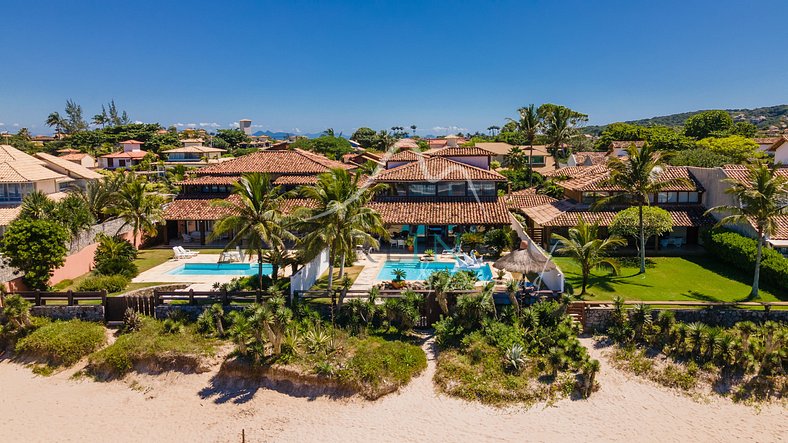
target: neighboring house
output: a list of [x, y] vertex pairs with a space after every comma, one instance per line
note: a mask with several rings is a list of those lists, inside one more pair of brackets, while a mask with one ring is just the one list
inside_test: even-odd
[[411, 138], [403, 138], [396, 141], [393, 146], [397, 150], [419, 150], [420, 148], [417, 141]]
[[129, 168], [138, 165], [146, 155], [149, 153], [141, 149], [143, 142], [134, 140], [127, 140], [119, 143], [123, 149], [119, 152], [103, 155], [99, 157], [99, 166], [104, 169], [111, 170], [122, 168]]
[[369, 162], [373, 163], [377, 166], [384, 166], [381, 156], [377, 154], [368, 152], [362, 150], [362, 152], [350, 153], [343, 155], [342, 159], [343, 163], [348, 164], [355, 167], [364, 165]]
[[775, 164], [779, 163], [783, 165], [788, 166], [788, 136], [782, 136], [772, 143], [768, 149], [767, 153], [773, 155]]
[[770, 153], [770, 147], [775, 143], [779, 141], [783, 137], [765, 137], [763, 138], [755, 138], [752, 140], [759, 145], [759, 150], [765, 152]]
[[505, 167], [507, 164], [507, 156], [514, 147], [521, 149], [528, 162], [530, 161], [533, 169], [541, 174], [557, 169], [555, 159], [551, 154], [547, 145], [519, 146], [514, 146], [504, 142], [480, 142], [475, 144], [476, 147], [484, 149], [492, 153], [491, 157], [491, 161], [496, 161]]
[[224, 149], [209, 147], [201, 145], [189, 144], [184, 143], [183, 147], [162, 151], [166, 156], [167, 159], [165, 163], [170, 165], [177, 164], [187, 164], [191, 166], [197, 166], [197, 164], [201, 164], [205, 165], [218, 162], [222, 154], [227, 151]]
[[[603, 235], [607, 235], [607, 229], [616, 214], [628, 205], [613, 206], [596, 211], [591, 207], [597, 200], [611, 196], [624, 191], [608, 183], [610, 175], [606, 166], [596, 166], [579, 166], [563, 168], [555, 172], [554, 176], [563, 178], [556, 183], [564, 189], [564, 199], [537, 205], [520, 205], [512, 204], [508, 206], [524, 215], [526, 220], [525, 227], [531, 237], [545, 247], [550, 247], [552, 233], [566, 234], [568, 229], [576, 225], [580, 216], [588, 223], [598, 222]], [[651, 204], [666, 209], [673, 219], [673, 230], [659, 238], [654, 240], [653, 247], [657, 249], [670, 245], [698, 244], [700, 229], [715, 224], [712, 217], [705, 215], [704, 198], [705, 188], [688, 167], [674, 167], [670, 166], [665, 168], [659, 177], [666, 179], [677, 177], [685, 178], [689, 184], [673, 186], [650, 196]]]
[[[46, 167], [53, 170], [74, 180], [70, 185], [79, 187], [84, 189], [88, 181], [102, 179], [103, 175], [79, 164], [67, 160], [62, 157], [58, 157], [45, 153], [36, 153], [35, 156], [46, 163]], [[61, 191], [66, 190], [61, 182]]]
[[[291, 150], [271, 150], [259, 151], [196, 170], [193, 174], [177, 184], [181, 187], [181, 191], [174, 201], [166, 206], [164, 216], [166, 223], [165, 242], [187, 240], [205, 244], [206, 237], [213, 229], [214, 222], [227, 214], [229, 210], [210, 204], [213, 199], [233, 199], [232, 188], [244, 173], [260, 172], [270, 174], [276, 185], [281, 185], [284, 190], [292, 190], [301, 185], [316, 184], [318, 175], [329, 171], [334, 168], [353, 169], [354, 166], [331, 160], [321, 155], [298, 149]], [[299, 206], [306, 206], [310, 203], [304, 199], [293, 198], [286, 201], [284, 210], [289, 211]]]
[[21, 203], [24, 196], [35, 191], [39, 191], [49, 195], [59, 193], [62, 185], [75, 181], [64, 174], [59, 173], [48, 167], [44, 161], [24, 153], [9, 145], [0, 145], [0, 205], [17, 205]]
[[466, 143], [466, 141], [463, 137], [455, 135], [449, 135], [443, 138], [422, 139], [427, 142], [429, 147], [429, 151], [440, 149], [448, 146], [453, 147]]
[[93, 157], [88, 154], [75, 149], [68, 148], [66, 149], [62, 149], [57, 151], [59, 155], [58, 157], [63, 159], [80, 165], [86, 168], [96, 168], [96, 161]]
[[589, 166], [604, 165], [607, 161], [608, 156], [606, 152], [596, 151], [579, 151], [571, 154], [567, 162], [567, 167], [582, 166]]
[[612, 141], [608, 147], [607, 156], [610, 157], [617, 157], [619, 158], [628, 156], [627, 155], [626, 151], [629, 147], [634, 146], [639, 149], [645, 145], [645, 141]]

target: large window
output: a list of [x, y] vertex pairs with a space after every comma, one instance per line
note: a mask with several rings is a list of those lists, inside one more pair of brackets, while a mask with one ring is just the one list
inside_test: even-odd
[[680, 192], [672, 191], [670, 192], [661, 192], [657, 194], [657, 202], [664, 204], [675, 204], [677, 203], [688, 204], [699, 203], [699, 192]]
[[533, 165], [544, 165], [545, 163], [545, 156], [539, 156], [535, 155], [530, 157], [532, 166]]
[[395, 183], [393, 187], [393, 191], [394, 195], [404, 197], [408, 195], [408, 185], [404, 183]]
[[496, 187], [494, 182], [470, 182], [468, 190], [468, 196], [496, 196]]
[[415, 183], [409, 185], [409, 192], [410, 196], [419, 197], [425, 197], [434, 196], [436, 193], [436, 185], [429, 183]]
[[18, 202], [22, 200], [25, 195], [30, 193], [35, 189], [32, 183], [5, 183], [0, 185], [0, 201], [5, 202]]
[[466, 187], [464, 182], [443, 182], [437, 184], [437, 196], [445, 196], [460, 197], [465, 196]]

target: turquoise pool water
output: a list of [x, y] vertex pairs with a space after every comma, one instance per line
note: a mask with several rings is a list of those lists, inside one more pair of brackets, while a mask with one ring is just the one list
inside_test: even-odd
[[[256, 263], [187, 263], [167, 273], [173, 275], [211, 275], [248, 276], [257, 274], [258, 266]], [[263, 265], [263, 273], [270, 276], [272, 272], [272, 265], [265, 263]]]
[[[422, 262], [418, 260], [387, 260], [378, 275], [376, 280], [391, 280], [394, 278], [393, 271], [400, 268], [406, 272], [405, 280], [426, 280], [434, 271], [447, 270], [453, 274], [461, 269], [453, 262]], [[484, 266], [477, 270], [477, 277], [482, 281], [488, 281], [493, 279], [492, 271], [489, 264], [485, 264]]]

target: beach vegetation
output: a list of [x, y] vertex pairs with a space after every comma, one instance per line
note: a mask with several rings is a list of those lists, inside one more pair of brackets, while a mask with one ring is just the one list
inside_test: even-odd
[[106, 343], [105, 329], [101, 324], [76, 320], [66, 321], [48, 321], [17, 342], [15, 348], [16, 353], [32, 357], [52, 367], [61, 366], [71, 366]]

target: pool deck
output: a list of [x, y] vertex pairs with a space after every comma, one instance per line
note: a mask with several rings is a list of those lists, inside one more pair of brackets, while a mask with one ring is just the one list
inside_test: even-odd
[[[170, 274], [171, 271], [187, 263], [218, 263], [220, 256], [219, 254], [200, 254], [189, 259], [176, 260], [172, 259], [140, 274], [132, 280], [132, 282], [139, 283], [161, 282], [176, 283], [195, 283], [191, 289], [200, 290], [208, 290], [212, 288], [213, 283], [228, 283], [234, 278], [240, 277], [237, 275], [174, 275]], [[289, 267], [285, 270], [285, 277], [289, 276]], [[251, 263], [247, 260], [243, 260], [242, 263]], [[256, 260], [251, 262], [256, 263]]]

